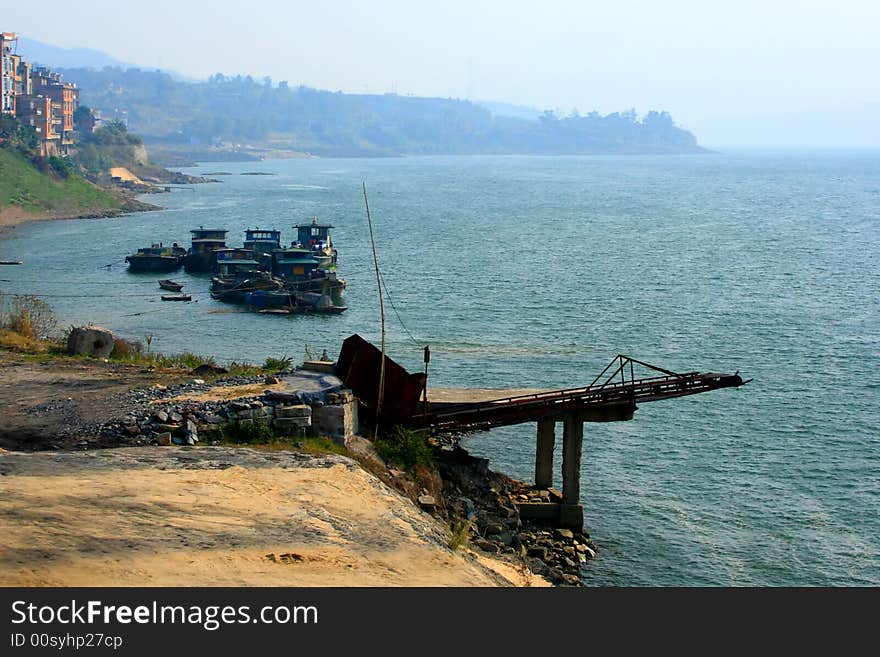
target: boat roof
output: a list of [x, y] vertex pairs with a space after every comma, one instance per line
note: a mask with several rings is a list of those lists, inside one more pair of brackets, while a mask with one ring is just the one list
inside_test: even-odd
[[255, 260], [251, 259], [224, 259], [218, 262], [218, 264], [226, 265], [231, 264], [236, 265], [241, 264], [252, 265], [256, 265], [260, 264]]
[[294, 264], [313, 265], [317, 266], [320, 264], [318, 260], [310, 258], [307, 259], [303, 258], [296, 258], [292, 259], [276, 259], [276, 262], [280, 264]]
[[189, 231], [192, 233], [221, 233], [225, 234], [229, 232], [228, 230], [224, 229], [214, 228], [208, 229], [202, 228], [197, 229], [193, 229]]

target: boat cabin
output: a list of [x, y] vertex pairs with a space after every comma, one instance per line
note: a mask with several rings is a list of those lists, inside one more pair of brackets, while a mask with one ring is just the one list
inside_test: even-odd
[[313, 278], [317, 275], [321, 264], [321, 260], [313, 256], [307, 248], [289, 248], [272, 252], [272, 275], [287, 280], [301, 280]]
[[138, 248], [137, 253], [144, 255], [155, 255], [157, 256], [172, 255], [173, 251], [172, 247], [166, 247], [161, 243], [154, 243], [150, 247]]
[[192, 238], [190, 251], [193, 253], [201, 253], [210, 252], [220, 248], [225, 248], [227, 231], [222, 229], [205, 229], [201, 227], [198, 229], [191, 230]]
[[269, 254], [273, 251], [281, 248], [281, 232], [277, 230], [247, 229], [245, 235], [244, 248], [251, 249], [259, 253]]
[[218, 275], [222, 278], [229, 277], [233, 277], [241, 273], [256, 271], [259, 267], [258, 255], [254, 250], [245, 248], [220, 248], [215, 251], [216, 259], [216, 267]]
[[297, 240], [291, 244], [295, 248], [303, 248], [320, 251], [329, 250], [333, 248], [330, 230], [334, 227], [329, 224], [319, 224], [316, 216], [311, 223], [305, 224], [299, 224], [293, 227], [297, 230]]

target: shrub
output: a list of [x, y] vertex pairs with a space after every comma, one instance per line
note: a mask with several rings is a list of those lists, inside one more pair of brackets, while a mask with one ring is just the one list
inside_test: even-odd
[[410, 470], [418, 466], [429, 466], [432, 462], [432, 449], [427, 440], [426, 436], [417, 432], [397, 426], [393, 430], [378, 437], [375, 443], [375, 447], [380, 456], [387, 462], [405, 470]]
[[268, 357], [264, 364], [263, 369], [268, 372], [279, 372], [287, 370], [291, 368], [293, 362], [292, 358], [285, 356], [280, 358]]
[[458, 519], [453, 522], [450, 528], [451, 534], [447, 544], [450, 549], [457, 550], [462, 547], [466, 547], [469, 541], [472, 524], [471, 520], [466, 520]]
[[117, 360], [125, 360], [138, 361], [142, 359], [144, 352], [143, 344], [139, 341], [116, 337], [113, 350], [110, 355], [110, 359]]
[[9, 329], [27, 338], [36, 339], [48, 337], [57, 326], [57, 321], [49, 304], [32, 295], [16, 295], [11, 300], [4, 323]]
[[224, 440], [232, 443], [241, 444], [266, 444], [274, 440], [274, 435], [271, 429], [266, 423], [253, 421], [249, 422], [243, 422], [236, 420], [226, 425], [222, 428], [222, 432]]
[[55, 156], [51, 156], [48, 161], [49, 166], [54, 173], [61, 178], [66, 179], [76, 171], [76, 168], [70, 160]]

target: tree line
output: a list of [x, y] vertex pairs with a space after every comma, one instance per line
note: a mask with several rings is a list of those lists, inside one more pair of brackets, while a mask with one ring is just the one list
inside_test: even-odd
[[563, 116], [547, 111], [537, 121], [496, 115], [467, 100], [402, 96], [395, 94], [344, 94], [243, 76], [212, 75], [206, 82], [180, 81], [163, 72], [108, 67], [103, 69], [63, 69], [64, 77], [79, 84], [82, 102], [101, 111], [105, 117], [123, 117], [131, 130], [143, 136], [147, 142], [207, 146], [221, 142], [259, 144], [284, 143], [284, 147], [321, 154], [353, 155], [524, 153], [552, 154], [701, 152], [694, 135], [676, 126], [669, 113], [652, 111], [640, 118], [633, 110], [602, 115], [596, 112]]

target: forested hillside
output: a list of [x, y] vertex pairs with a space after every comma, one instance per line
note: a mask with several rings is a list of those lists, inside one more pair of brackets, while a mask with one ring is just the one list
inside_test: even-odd
[[471, 102], [452, 99], [411, 97], [393, 94], [377, 95], [344, 94], [238, 76], [213, 75], [207, 82], [181, 82], [162, 72], [108, 67], [102, 70], [64, 69], [64, 79], [76, 82], [81, 90], [81, 102], [102, 112], [106, 118], [125, 117], [131, 130], [143, 136], [148, 143], [160, 143], [195, 149], [212, 145], [241, 143], [328, 155], [468, 154], [493, 153], [582, 154], [593, 153], [678, 153], [702, 151], [692, 134], [677, 127], [667, 112], [651, 112], [639, 118], [633, 110], [603, 116], [596, 113], [559, 117], [548, 111], [537, 120], [498, 116]]

